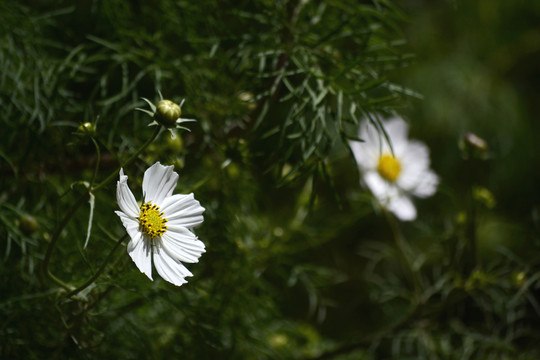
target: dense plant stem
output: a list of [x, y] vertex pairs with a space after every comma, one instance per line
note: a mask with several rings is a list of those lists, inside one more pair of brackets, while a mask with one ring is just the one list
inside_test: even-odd
[[77, 211], [86, 200], [91, 192], [94, 193], [107, 184], [117, 176], [118, 176], [118, 171], [123, 167], [128, 165], [138, 157], [142, 151], [143, 151], [155, 140], [161, 129], [161, 127], [157, 127], [155, 131], [151, 137], [133, 154], [104, 180], [96, 186], [91, 188], [86, 193], [82, 194], [75, 204], [71, 207], [57, 227], [48, 246], [43, 263], [43, 271], [46, 276], [64, 288], [70, 290], [72, 287], [51, 273], [49, 266], [51, 257], [53, 250], [57, 243], [62, 231], [67, 225]]
[[100, 276], [107, 266], [112, 258], [114, 253], [121, 244], [129, 235], [126, 234], [120, 238], [115, 244], [100, 267], [93, 276], [92, 276], [84, 283], [78, 287], [67, 294], [66, 297], [70, 298], [86, 288], [90, 285]]

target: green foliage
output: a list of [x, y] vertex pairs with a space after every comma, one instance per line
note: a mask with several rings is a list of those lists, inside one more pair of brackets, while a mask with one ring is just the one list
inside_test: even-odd
[[[536, 121], [538, 86], [528, 75], [538, 75], [539, 51], [535, 18], [540, 12], [538, 5], [485, 0], [476, 3], [407, 1], [399, 6], [387, 0], [265, 1], [84, 1], [0, 2], [0, 127], [0, 358], [51, 358], [324, 359], [538, 359], [540, 221], [537, 186], [540, 166], [532, 140], [540, 129]], [[194, 230], [208, 249], [197, 264], [187, 264], [194, 275], [180, 288], [155, 275], [153, 283], [140, 272], [126, 252], [125, 230], [116, 215], [115, 181], [122, 164], [139, 201], [143, 170], [156, 161], [174, 165], [181, 178], [176, 193], [193, 193], [205, 208], [204, 223]], [[349, 140], [357, 138], [359, 122], [367, 118], [373, 123], [393, 114], [408, 115], [413, 136], [430, 144], [433, 169], [443, 178], [437, 196], [417, 202], [419, 217], [414, 223], [400, 223], [380, 207], [360, 183], [359, 173], [349, 150]], [[146, 126], [153, 120], [135, 108], [148, 108], [142, 97], [158, 101], [160, 94], [178, 103], [185, 98], [181, 117], [197, 119], [175, 137]]]

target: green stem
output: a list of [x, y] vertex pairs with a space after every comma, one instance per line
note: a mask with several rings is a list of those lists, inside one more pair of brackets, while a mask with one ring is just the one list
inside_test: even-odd
[[89, 189], [89, 192], [84, 193], [69, 210], [64, 217], [56, 229], [48, 246], [43, 264], [44, 273], [51, 279], [64, 288], [70, 290], [72, 287], [51, 273], [49, 266], [51, 257], [53, 250], [57, 243], [61, 233], [77, 211], [87, 199], [90, 192], [94, 193], [108, 183], [118, 175], [118, 171], [123, 167], [128, 165], [138, 157], [140, 153], [146, 149], [151, 142], [155, 140], [161, 129], [161, 126], [158, 126], [153, 134], [128, 160], [112, 173], [104, 180], [96, 186]]
[[418, 278], [413, 269], [406, 251], [403, 236], [399, 228], [395, 219], [392, 214], [390, 214], [388, 210], [384, 209], [383, 211], [391, 228], [396, 246], [398, 249], [398, 251], [402, 265], [402, 267], [406, 269], [407, 275], [409, 278], [409, 280], [413, 287], [417, 296], [420, 294], [420, 288], [421, 290], [420, 282]]
[[91, 139], [94, 145], [96, 152], [96, 161], [92, 178], [90, 184], [90, 188], [92, 188], [95, 182], [99, 168], [101, 155], [99, 144], [97, 142], [94, 138], [95, 137], [91, 137]]
[[66, 297], [70, 298], [86, 288], [94, 282], [103, 272], [110, 261], [114, 253], [121, 244], [129, 235], [126, 234], [120, 238], [116, 243], [109, 253], [99, 269], [98, 269], [96, 273], [80, 286], [68, 293]]
[[89, 193], [84, 193], [77, 201], [68, 211], [56, 229], [48, 246], [43, 264], [44, 273], [51, 279], [61, 286], [66, 289], [70, 289], [70, 286], [52, 274], [49, 268], [50, 261], [53, 250], [59, 238], [62, 231], [71, 219], [75, 213], [85, 201]]
[[467, 244], [466, 249], [468, 250], [465, 257], [464, 271], [466, 276], [470, 275], [477, 264], [477, 228], [476, 230], [477, 222], [476, 205], [473, 190], [472, 186], [469, 190], [468, 199], [467, 215], [466, 228], [466, 238]]
[[91, 189], [92, 193], [96, 191], [110, 182], [113, 178], [117, 177], [120, 169], [128, 165], [138, 157], [142, 151], [144, 151], [148, 145], [153, 142], [161, 130], [161, 126], [158, 126], [155, 131], [151, 138], [150, 138], [123, 164], [120, 166], [113, 172], [104, 180], [100, 183]]

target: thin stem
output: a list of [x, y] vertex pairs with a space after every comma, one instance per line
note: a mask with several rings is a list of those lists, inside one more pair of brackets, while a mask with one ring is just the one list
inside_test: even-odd
[[420, 291], [420, 282], [413, 269], [406, 251], [403, 236], [399, 228], [395, 219], [392, 214], [390, 214], [388, 210], [384, 209], [383, 211], [391, 228], [396, 246], [398, 250], [403, 268], [406, 268], [407, 275], [411, 284], [413, 285], [416, 294], [418, 295]]
[[94, 145], [96, 152], [96, 161], [92, 178], [90, 184], [90, 188], [92, 188], [94, 184], [98, 172], [101, 159], [101, 154], [99, 145], [97, 142], [94, 138], [95, 137], [91, 137], [91, 139]]
[[120, 169], [128, 165], [138, 157], [142, 151], [144, 151], [148, 145], [153, 142], [161, 130], [161, 126], [158, 126], [155, 131], [153, 135], [123, 164], [120, 166], [113, 172], [104, 180], [100, 183], [91, 189], [93, 193], [110, 182], [113, 178], [117, 177]]
[[71, 287], [55, 276], [50, 272], [49, 265], [51, 256], [54, 248], [59, 238], [62, 231], [82, 204], [84, 203], [89, 193], [84, 193], [77, 201], [68, 211], [60, 223], [57, 227], [52, 237], [47, 249], [43, 265], [44, 272], [47, 276], [58, 284], [66, 289]]
[[465, 259], [464, 268], [465, 276], [469, 276], [477, 264], [477, 232], [476, 225], [477, 221], [476, 206], [472, 185], [468, 192], [468, 200], [466, 228], [466, 238], [467, 244], [466, 249], [468, 250], [466, 254]]
[[70, 298], [86, 288], [94, 282], [102, 273], [106, 267], [109, 263], [114, 253], [121, 244], [129, 235], [126, 234], [120, 238], [116, 243], [109, 253], [99, 269], [98, 269], [96, 273], [80, 286], [68, 293], [66, 297]]

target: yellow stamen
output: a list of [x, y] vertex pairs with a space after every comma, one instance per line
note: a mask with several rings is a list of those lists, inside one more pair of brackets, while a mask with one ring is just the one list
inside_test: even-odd
[[377, 169], [380, 175], [386, 180], [391, 182], [395, 182], [399, 175], [401, 171], [401, 166], [400, 162], [396, 158], [389, 154], [383, 154], [379, 159], [379, 163]]
[[140, 209], [140, 213], [138, 218], [141, 230], [145, 233], [152, 238], [156, 237], [161, 236], [167, 231], [168, 227], [164, 224], [169, 221], [163, 216], [165, 212], [160, 212], [160, 208], [156, 205], [149, 202], [142, 205]]

